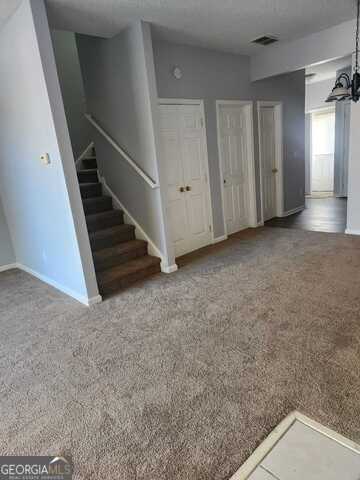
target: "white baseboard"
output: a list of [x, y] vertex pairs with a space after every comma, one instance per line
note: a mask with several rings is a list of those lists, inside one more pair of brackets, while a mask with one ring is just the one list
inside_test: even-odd
[[69, 296], [70, 296], [86, 306], [90, 306], [102, 301], [102, 297], [99, 295], [91, 298], [81, 295], [69, 288], [64, 286], [52, 279], [47, 276], [40, 273], [22, 264], [17, 263], [15, 268], [18, 268], [46, 283], [59, 290]]
[[348, 227], [345, 231], [346, 234], [353, 235], [360, 235], [360, 230], [353, 229], [349, 228]]
[[91, 142], [77, 159], [75, 162], [76, 168], [79, 169], [81, 168], [81, 163], [84, 158], [86, 158], [89, 151], [90, 150], [94, 147], [94, 142]]
[[0, 272], [3, 272], [9, 270], [18, 268], [17, 263], [11, 263], [13, 264], [9, 264], [0, 266]]
[[161, 265], [161, 272], [169, 274], [175, 272], [178, 270], [178, 265], [176, 264], [174, 264], [169, 266], [165, 265]]
[[126, 223], [130, 224], [135, 226], [136, 232], [136, 238], [144, 240], [148, 243], [148, 248], [149, 254], [157, 257], [161, 259], [161, 271], [165, 273], [171, 273], [177, 270], [177, 265], [175, 264], [169, 266], [163, 254], [143, 229], [127, 210], [122, 203], [108, 185], [105, 178], [99, 174], [99, 179], [103, 186], [105, 191], [112, 197], [114, 203], [114, 207], [123, 211]]
[[301, 206], [295, 208], [287, 211], [285, 211], [279, 216], [283, 217], [286, 217], [302, 211], [305, 209], [305, 205], [301, 205]]
[[227, 235], [223, 235], [218, 237], [217, 237], [213, 239], [212, 243], [214, 244], [224, 241], [228, 239], [228, 236]]
[[99, 295], [89, 298], [87, 304], [88, 306], [92, 306], [94, 305], [102, 302], [102, 297], [99, 293]]

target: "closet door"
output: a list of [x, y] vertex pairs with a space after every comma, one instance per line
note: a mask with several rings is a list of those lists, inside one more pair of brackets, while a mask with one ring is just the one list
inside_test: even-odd
[[246, 135], [246, 119], [244, 110], [246, 107], [238, 105], [222, 105], [219, 109], [219, 131], [221, 164], [223, 181], [224, 203], [224, 212], [226, 224], [227, 234], [231, 234], [249, 226], [249, 214], [248, 210], [249, 188], [248, 168], [249, 158]]
[[264, 222], [276, 216], [277, 212], [276, 205], [276, 174], [278, 173], [276, 165], [275, 133], [275, 116], [274, 107], [261, 107], [259, 112], [260, 118], [260, 144], [262, 164], [261, 163], [262, 173], [262, 185], [263, 194], [262, 196], [263, 204]]
[[205, 164], [206, 160], [206, 156], [203, 132], [203, 121], [199, 105], [183, 105], [179, 107], [180, 123], [180, 130], [179, 134], [181, 138], [185, 193], [184, 198], [185, 198], [188, 223], [188, 251], [192, 251], [207, 245], [211, 242], [211, 233], [209, 227], [209, 212], [210, 208]]
[[174, 246], [176, 256], [182, 255], [188, 251], [188, 228], [187, 207], [185, 199], [183, 164], [182, 157], [182, 149], [179, 122], [179, 107], [175, 105], [160, 105], [160, 124], [162, 155], [162, 165], [166, 172], [167, 190], [167, 206], [166, 210], [170, 228], [170, 232]]
[[209, 221], [209, 198], [205, 164], [206, 158], [204, 140], [203, 121], [199, 105], [160, 105], [160, 127], [162, 150], [162, 165], [166, 172], [167, 186], [167, 214], [176, 257], [207, 245], [211, 242], [211, 235]]

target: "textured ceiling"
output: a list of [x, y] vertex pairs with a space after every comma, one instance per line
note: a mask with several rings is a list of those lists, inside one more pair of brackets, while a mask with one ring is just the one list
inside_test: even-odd
[[[50, 22], [53, 27], [61, 29], [108, 37], [115, 35], [131, 21], [137, 19], [142, 19], [153, 23], [155, 36], [180, 43], [192, 44], [240, 53], [250, 54], [264, 47], [254, 46], [250, 44], [253, 39], [264, 34], [278, 35], [281, 41], [288, 41], [329, 27], [355, 17], [355, 0], [174, 0], [47, 0]], [[0, 23], [18, 6], [19, 0], [0, 0]]]

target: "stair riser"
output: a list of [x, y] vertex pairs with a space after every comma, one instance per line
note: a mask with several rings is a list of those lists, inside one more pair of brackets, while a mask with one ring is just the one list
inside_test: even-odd
[[96, 169], [97, 167], [97, 165], [96, 158], [91, 158], [86, 159], [86, 158], [82, 160], [83, 168], [86, 169]]
[[104, 270], [110, 268], [123, 264], [128, 261], [130, 261], [148, 254], [147, 253], [147, 246], [145, 245], [137, 249], [123, 254], [115, 255], [110, 258], [99, 260], [95, 259], [94, 262], [96, 271], [99, 272]]
[[114, 226], [123, 224], [124, 223], [123, 216], [123, 212], [119, 212], [119, 214], [113, 217], [98, 219], [91, 221], [87, 219], [87, 223], [88, 231], [90, 232], [94, 232], [100, 230], [109, 228]]
[[96, 251], [101, 249], [110, 247], [114, 246], [119, 243], [134, 240], [135, 236], [134, 231], [126, 231], [109, 236], [105, 238], [97, 239], [90, 239], [90, 243], [91, 245], [92, 251]]
[[80, 183], [95, 183], [99, 181], [98, 178], [97, 172], [91, 172], [81, 171], [83, 172], [78, 172], [78, 178]]
[[80, 186], [81, 195], [83, 199], [88, 198], [97, 197], [102, 195], [102, 187], [100, 183], [96, 183], [93, 185]]
[[100, 293], [106, 295], [113, 293], [121, 289], [124, 289], [128, 287], [138, 281], [144, 279], [161, 271], [160, 265], [153, 265], [153, 266], [146, 268], [119, 280], [114, 281], [109, 283], [105, 285], [99, 285]]
[[85, 215], [87, 215], [104, 212], [112, 209], [112, 201], [111, 197], [106, 197], [108, 198], [103, 198], [96, 202], [97, 203], [92, 203], [88, 204], [84, 201], [84, 209]]

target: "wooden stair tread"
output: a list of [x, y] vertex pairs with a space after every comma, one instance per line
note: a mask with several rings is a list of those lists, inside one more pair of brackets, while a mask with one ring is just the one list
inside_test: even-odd
[[135, 228], [133, 225], [124, 224], [120, 224], [109, 227], [102, 228], [89, 233], [89, 238], [91, 247], [93, 252], [97, 251], [114, 246], [120, 243], [130, 241], [135, 239]]
[[136, 249], [141, 248], [147, 245], [146, 241], [136, 239], [131, 241], [126, 242], [122, 242], [117, 245], [100, 250], [94, 252], [94, 259], [97, 260], [107, 259], [112, 257], [118, 255], [124, 254]]
[[125, 224], [121, 224], [123, 225], [119, 225], [105, 229], [94, 232], [91, 232], [89, 235], [91, 239], [100, 238], [105, 238], [109, 236], [115, 235], [118, 233], [120, 233], [128, 231], [134, 231], [135, 227], [133, 225]]
[[[95, 207], [98, 205], [105, 205], [110, 206], [110, 209], [112, 209], [112, 198], [107, 195], [100, 195], [97, 197], [93, 197], [83, 198], [83, 204], [85, 209], [88, 208]], [[100, 212], [90, 212], [85, 215], [91, 215], [97, 213], [102, 213]], [[105, 209], [109, 211], [109, 208]]]
[[106, 228], [102, 229], [104, 230], [98, 230], [95, 232], [91, 232], [89, 233], [90, 241], [106, 239], [106, 238], [118, 235], [127, 232], [132, 232], [136, 231], [134, 225], [129, 225], [125, 223], [121, 224], [123, 225], [115, 225], [114, 227]]
[[98, 183], [99, 181], [98, 176], [97, 169], [84, 169], [86, 170], [81, 170], [77, 171], [77, 174], [80, 185], [86, 183]]
[[103, 219], [105, 218], [122, 216], [124, 211], [116, 209], [112, 209], [105, 211], [86, 215], [86, 221], [88, 222], [95, 221], [99, 219]]
[[101, 185], [101, 183], [99, 182], [82, 182], [80, 185], [79, 183], [80, 187], [80, 188], [84, 188], [85, 189], [87, 187], [91, 187], [97, 185]]
[[86, 182], [82, 182], [84, 183], [80, 183], [79, 182], [81, 195], [83, 199], [97, 197], [99, 197], [103, 195], [102, 188], [102, 186], [100, 182], [91, 182], [93, 183]]
[[138, 273], [151, 267], [159, 266], [160, 271], [160, 259], [149, 255], [146, 255], [130, 261], [118, 266], [109, 269], [99, 273], [98, 278], [100, 285], [104, 287], [110, 283], [120, 281], [131, 275]]
[[97, 196], [93, 197], [83, 198], [83, 204], [85, 215], [91, 215], [93, 214], [111, 210], [113, 209], [112, 200], [111, 196], [100, 195], [102, 196]]
[[82, 159], [82, 170], [92, 170], [97, 169], [97, 164], [96, 157], [94, 156], [92, 157], [87, 157]]
[[86, 219], [87, 227], [89, 232], [93, 232], [102, 230], [110, 228], [124, 223], [124, 213], [120, 210], [111, 209], [100, 212], [88, 214], [86, 215]]
[[95, 204], [103, 202], [110, 202], [108, 201], [113, 199], [110, 196], [102, 195], [101, 196], [85, 198], [83, 199], [83, 203], [86, 204]]

